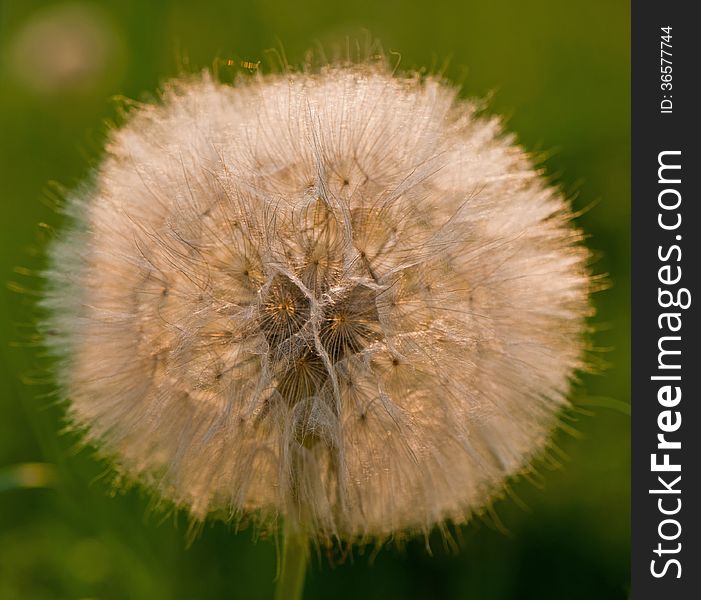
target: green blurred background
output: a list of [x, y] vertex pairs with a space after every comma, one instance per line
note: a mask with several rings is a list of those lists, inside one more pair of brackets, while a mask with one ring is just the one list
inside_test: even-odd
[[579, 222], [591, 236], [589, 244], [599, 255], [595, 270], [609, 274], [613, 287], [597, 295], [596, 344], [609, 367], [602, 374], [586, 377], [576, 395], [578, 437], [558, 433], [557, 443], [566, 455], [558, 469], [541, 466], [542, 482], [519, 482], [514, 487], [522, 503], [507, 499], [494, 505], [495, 517], [477, 521], [457, 532], [458, 551], [447, 549], [439, 535], [431, 539], [432, 557], [419, 539], [400, 550], [390, 547], [374, 557], [358, 553], [331, 567], [325, 559], [315, 560], [307, 579], [306, 598], [424, 599], [627, 598], [629, 579], [629, 212], [630, 208], [629, 49], [629, 3], [609, 0], [544, 1], [462, 0], [421, 2], [364, 0], [333, 4], [327, 0], [171, 1], [38, 2], [34, 0], [0, 0], [0, 253], [0, 545], [0, 600], [75, 599], [270, 598], [274, 584], [276, 553], [272, 541], [252, 542], [252, 531], [233, 532], [224, 524], [208, 524], [188, 548], [186, 518], [157, 512], [143, 493], [110, 494], [107, 470], [61, 431], [61, 414], [46, 378], [37, 372], [37, 349], [31, 346], [32, 303], [38, 280], [17, 267], [40, 269], [44, 241], [60, 220], [52, 207], [55, 181], [70, 188], [86, 177], [99, 158], [107, 120], [116, 117], [115, 94], [144, 99], [179, 70], [211, 66], [216, 58], [266, 62], [265, 50], [282, 43], [290, 63], [299, 62], [316, 39], [329, 46], [366, 28], [389, 50], [401, 52], [401, 67], [440, 67], [450, 57], [446, 75], [462, 82], [464, 95], [491, 95], [490, 110], [508, 117], [507, 125], [527, 149], [546, 153], [545, 168], [584, 212]]

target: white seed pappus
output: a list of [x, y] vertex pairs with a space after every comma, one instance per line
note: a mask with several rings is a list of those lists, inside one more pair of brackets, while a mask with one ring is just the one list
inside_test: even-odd
[[174, 80], [165, 87], [160, 103], [135, 107], [122, 127], [113, 130], [92, 187], [70, 197], [66, 207], [74, 226], [52, 243], [44, 302], [46, 343], [57, 356], [71, 422], [128, 477], [144, 483], [196, 517], [248, 515], [264, 525], [282, 514], [317, 540], [382, 538], [396, 533], [425, 531], [446, 520], [462, 523], [492, 500], [510, 476], [523, 472], [548, 443], [577, 371], [583, 368], [590, 294], [589, 256], [562, 193], [550, 185], [494, 117], [482, 116], [479, 104], [457, 98], [457, 91], [437, 77], [393, 74], [381, 64], [328, 65], [315, 71], [260, 74], [223, 85], [206, 74]]

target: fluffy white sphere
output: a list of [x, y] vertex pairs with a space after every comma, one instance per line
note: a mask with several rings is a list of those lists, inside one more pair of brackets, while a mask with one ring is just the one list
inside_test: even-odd
[[423, 531], [447, 519], [462, 523], [491, 500], [509, 477], [522, 471], [547, 444], [577, 369], [582, 368], [590, 287], [586, 252], [562, 194], [548, 185], [495, 119], [479, 116], [476, 104], [456, 99], [456, 90], [434, 77], [397, 76], [378, 65], [330, 66], [316, 72], [261, 75], [224, 85], [206, 75], [169, 82], [159, 104], [136, 107], [123, 127], [113, 131], [93, 188], [69, 201], [74, 227], [53, 244], [45, 299], [47, 343], [61, 358], [60, 375], [70, 401], [70, 419], [131, 478], [144, 482], [197, 517], [246, 514], [266, 523], [281, 514], [318, 540], [376, 538], [403, 531]]

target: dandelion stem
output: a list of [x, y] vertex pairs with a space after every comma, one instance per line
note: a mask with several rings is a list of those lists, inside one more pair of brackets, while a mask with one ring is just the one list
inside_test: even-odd
[[305, 575], [309, 554], [309, 543], [307, 537], [298, 530], [292, 527], [286, 522], [283, 535], [284, 536], [281, 569], [277, 583], [275, 600], [301, 600], [304, 584]]

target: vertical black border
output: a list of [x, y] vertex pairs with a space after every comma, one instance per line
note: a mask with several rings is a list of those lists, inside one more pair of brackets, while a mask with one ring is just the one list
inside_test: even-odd
[[[701, 599], [701, 533], [699, 529], [701, 506], [698, 482], [701, 468], [701, 391], [698, 386], [701, 369], [701, 331], [697, 308], [701, 303], [701, 288], [697, 285], [701, 252], [699, 241], [701, 234], [700, 204], [701, 156], [698, 148], [701, 143], [701, 99], [695, 95], [696, 82], [701, 79], [701, 24], [691, 13], [696, 3], [677, 1], [655, 2], [632, 2], [632, 132], [632, 501], [632, 596], [633, 600], [658, 599]], [[682, 400], [674, 409], [681, 413], [682, 423], [678, 432], [666, 434], [667, 438], [681, 441], [682, 449], [668, 451], [671, 462], [682, 464], [680, 473], [651, 472], [651, 454], [657, 453], [659, 463], [665, 451], [658, 450], [658, 414], [666, 409], [658, 403], [657, 391], [664, 382], [650, 380], [652, 376], [661, 374], [681, 375]], [[681, 312], [682, 323], [678, 347], [683, 353], [673, 359], [681, 364], [681, 370], [658, 370], [658, 343], [660, 336], [669, 335], [658, 323], [659, 314], [673, 310]], [[691, 292], [691, 307], [685, 310], [660, 308], [658, 297], [658, 270], [665, 264], [682, 267], [682, 280], [675, 288], [685, 287]], [[667, 211], [668, 222], [674, 221], [676, 212], [681, 213], [682, 223], [678, 230], [666, 231], [659, 226], [658, 193], [671, 186], [681, 193], [682, 201], [678, 211]], [[658, 183], [658, 153], [680, 150], [681, 184], [671, 185]], [[672, 90], [661, 89], [661, 27], [672, 26]], [[678, 540], [663, 541], [658, 534], [659, 523], [668, 516], [660, 514], [658, 503], [660, 497], [667, 510], [675, 508], [679, 497], [682, 504], [678, 515], [669, 515], [682, 525]], [[658, 474], [670, 483], [680, 474], [682, 479], [673, 487], [681, 493], [661, 495], [649, 491], [661, 488]], [[656, 560], [656, 570], [662, 571], [667, 559], [678, 559], [681, 566], [681, 579], [676, 565], [670, 564], [665, 576], [656, 579], [651, 572], [651, 561]], [[663, 256], [674, 243], [682, 249], [680, 262], [675, 251], [667, 264], [659, 259], [659, 247]], [[661, 112], [660, 103], [665, 94], [672, 98], [672, 114]], [[680, 552], [659, 555], [654, 553], [660, 542], [666, 550], [681, 544]], [[662, 528], [666, 535], [674, 535], [675, 525], [669, 523]]]

